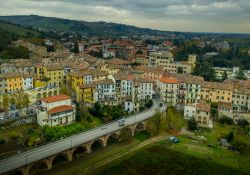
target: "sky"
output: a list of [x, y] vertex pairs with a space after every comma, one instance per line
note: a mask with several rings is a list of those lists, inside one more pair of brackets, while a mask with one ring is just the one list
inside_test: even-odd
[[89, 21], [102, 21], [120, 23], [155, 29], [170, 31], [204, 32], [219, 32], [242, 33], [250, 33], [250, 0], [0, 0], [0, 15], [37, 15]]

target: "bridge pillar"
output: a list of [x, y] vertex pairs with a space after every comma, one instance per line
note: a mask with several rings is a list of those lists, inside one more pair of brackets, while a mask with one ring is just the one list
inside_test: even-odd
[[52, 169], [52, 167], [53, 161], [55, 156], [50, 156], [52, 157], [49, 157], [44, 160], [47, 166], [48, 170]]
[[90, 154], [92, 152], [91, 148], [92, 142], [88, 142], [90, 143], [86, 143], [82, 145], [82, 146], [86, 147], [87, 151], [87, 154]]
[[30, 171], [30, 169], [32, 166], [32, 164], [25, 166], [20, 169], [20, 170], [22, 174], [23, 175], [29, 175]]

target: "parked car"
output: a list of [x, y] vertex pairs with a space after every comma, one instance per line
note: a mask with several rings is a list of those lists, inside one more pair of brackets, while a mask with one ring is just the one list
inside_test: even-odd
[[15, 116], [17, 117], [21, 115], [17, 112], [15, 112]]
[[160, 102], [159, 107], [162, 107], [164, 105], [161, 103]]
[[170, 138], [169, 136], [169, 141], [173, 143], [177, 143], [180, 142], [179, 139], [173, 136], [171, 136]]
[[2, 114], [0, 117], [0, 120], [4, 120], [5, 118]]
[[12, 110], [16, 110], [16, 105], [11, 105], [10, 108]]
[[11, 117], [9, 118], [14, 118], [15, 116], [14, 112], [13, 114], [12, 112], [9, 116]]

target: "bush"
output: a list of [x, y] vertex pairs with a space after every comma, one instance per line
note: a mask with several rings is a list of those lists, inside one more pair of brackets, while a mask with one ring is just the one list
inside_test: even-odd
[[131, 140], [132, 138], [132, 132], [130, 128], [128, 127], [127, 127], [123, 129], [120, 134], [120, 141], [123, 142], [127, 142]]
[[147, 131], [143, 131], [135, 133], [135, 136], [134, 136], [137, 140], [142, 141], [143, 141], [149, 138], [150, 137], [150, 133]]
[[153, 102], [151, 98], [150, 101], [149, 99], [145, 105], [145, 107], [149, 109], [149, 108], [153, 106]]
[[0, 139], [0, 144], [5, 144], [6, 141], [4, 139]]
[[194, 117], [188, 120], [188, 128], [191, 130], [197, 130], [198, 126], [198, 124], [195, 118]]
[[249, 126], [249, 122], [247, 120], [243, 119], [239, 119], [237, 123], [241, 128], [245, 128], [248, 124]]
[[247, 148], [248, 144], [247, 139], [239, 135], [236, 136], [238, 137], [234, 137], [233, 141], [231, 143], [232, 147], [234, 147], [236, 149], [241, 152], [245, 150]]
[[233, 119], [230, 118], [226, 116], [224, 116], [220, 118], [219, 121], [221, 124], [233, 125], [234, 123]]

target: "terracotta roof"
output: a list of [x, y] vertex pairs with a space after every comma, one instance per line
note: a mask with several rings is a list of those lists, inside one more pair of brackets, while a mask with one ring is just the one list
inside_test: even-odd
[[47, 103], [51, 103], [55, 102], [60, 101], [71, 99], [69, 96], [62, 94], [61, 95], [46, 97], [48, 98], [44, 98], [41, 100]]
[[48, 113], [48, 114], [52, 114], [66, 111], [74, 109], [74, 106], [67, 105], [63, 105], [61, 106], [55, 107], [49, 110]]
[[178, 84], [178, 80], [172, 77], [162, 77], [160, 80], [160, 82], [170, 84]]
[[197, 103], [197, 109], [201, 111], [210, 112], [211, 108], [211, 104], [206, 102], [207, 101], [201, 100]]
[[116, 58], [115, 58], [105, 61], [109, 64], [120, 65], [131, 64], [131, 62], [124, 60]]

